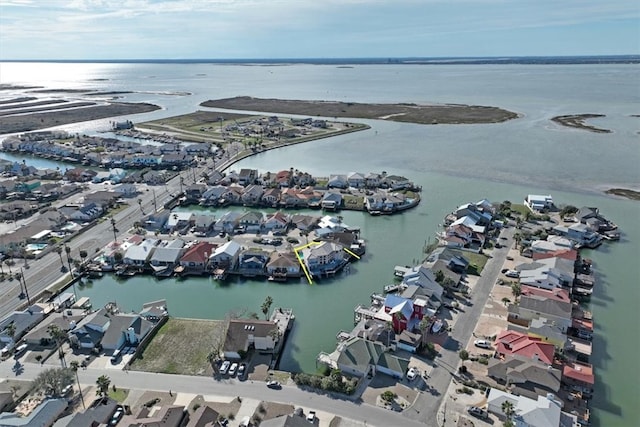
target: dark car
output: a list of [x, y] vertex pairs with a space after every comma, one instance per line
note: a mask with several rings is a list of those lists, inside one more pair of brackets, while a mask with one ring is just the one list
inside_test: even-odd
[[475, 406], [470, 406], [467, 410], [468, 413], [474, 416], [482, 419], [486, 419], [488, 418], [488, 414], [486, 410], [480, 408]]
[[280, 389], [282, 388], [281, 384], [277, 381], [272, 380], [267, 382], [267, 387], [274, 389]]

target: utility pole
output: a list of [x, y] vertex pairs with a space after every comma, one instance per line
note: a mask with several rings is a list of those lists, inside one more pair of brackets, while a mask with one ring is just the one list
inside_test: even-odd
[[116, 222], [114, 217], [111, 217], [110, 221], [113, 229], [114, 238], [114, 242], [117, 241], [116, 228]]
[[27, 298], [27, 301], [29, 306], [31, 305], [30, 298], [28, 292], [25, 276], [23, 271], [22, 267], [20, 268], [22, 276], [22, 281], [24, 285], [24, 291]]

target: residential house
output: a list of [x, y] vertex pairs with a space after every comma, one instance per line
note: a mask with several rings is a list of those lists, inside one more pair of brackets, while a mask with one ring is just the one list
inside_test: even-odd
[[407, 351], [411, 353], [417, 353], [418, 350], [422, 341], [422, 335], [417, 333], [409, 332], [411, 331], [404, 329], [397, 337], [396, 347], [401, 350]]
[[204, 206], [214, 206], [218, 204], [222, 198], [224, 194], [228, 191], [227, 187], [220, 185], [214, 185], [216, 186], [209, 187], [202, 195], [200, 199], [200, 204]]
[[274, 232], [285, 231], [287, 230], [290, 221], [288, 215], [287, 215], [280, 211], [279, 211], [272, 214], [268, 214], [266, 219], [263, 224], [265, 230]]
[[63, 312], [55, 313], [51, 313], [46, 317], [24, 336], [24, 342], [31, 346], [45, 345], [51, 341], [51, 336], [48, 329], [50, 326], [54, 325], [64, 332], [67, 332], [74, 328], [76, 324], [84, 318], [84, 310], [71, 310], [71, 314], [68, 313], [68, 309]]
[[544, 319], [558, 328], [564, 333], [572, 326], [572, 304], [568, 292], [563, 289], [546, 290], [522, 285], [519, 303], [517, 306], [513, 304], [508, 307], [508, 320], [518, 324], [529, 323], [534, 319]]
[[382, 343], [370, 341], [359, 337], [353, 337], [343, 342], [339, 343], [337, 348], [332, 354], [320, 353], [319, 360], [334, 369], [338, 369], [345, 374], [360, 377], [367, 375], [374, 375], [378, 372], [397, 378], [402, 378], [407, 369], [409, 364], [408, 360], [386, 352], [386, 348]]
[[201, 215], [194, 215], [193, 221], [194, 227], [194, 233], [198, 236], [202, 236], [202, 237], [206, 236], [213, 231], [214, 225], [216, 220], [214, 215], [199, 214]]
[[531, 211], [535, 213], [542, 212], [546, 212], [554, 207], [553, 199], [551, 195], [536, 195], [530, 194], [525, 198], [524, 203]]
[[231, 240], [216, 248], [209, 257], [209, 265], [212, 270], [220, 268], [229, 268], [231, 269], [235, 267], [241, 248], [240, 244], [233, 240]]
[[92, 180], [94, 176], [96, 176], [98, 172], [90, 169], [78, 168], [71, 169], [67, 169], [63, 175], [64, 179], [71, 182], [87, 182]]
[[499, 333], [495, 341], [496, 357], [505, 358], [508, 356], [517, 355], [530, 360], [538, 361], [547, 365], [553, 365], [554, 360], [555, 348], [553, 344], [547, 343], [538, 338], [533, 338], [519, 332], [506, 330]]
[[352, 172], [348, 174], [347, 175], [347, 182], [349, 186], [349, 187], [358, 188], [364, 188], [366, 183], [366, 181], [365, 176], [361, 173], [356, 172]]
[[200, 200], [203, 196], [207, 189], [207, 185], [195, 183], [187, 186], [184, 192], [187, 199], [193, 201]]
[[579, 223], [575, 223], [568, 227], [563, 225], [558, 225], [553, 227], [552, 231], [557, 234], [565, 237], [573, 241], [579, 246], [584, 246], [592, 248], [598, 246], [603, 239], [601, 235], [591, 229], [587, 224]]
[[125, 252], [122, 260], [124, 264], [134, 266], [140, 268], [144, 268], [155, 250], [159, 240], [155, 239], [144, 239], [141, 243], [130, 246]]
[[277, 324], [273, 321], [250, 319], [230, 319], [227, 330], [223, 350], [225, 359], [241, 359], [243, 355], [252, 348], [257, 351], [264, 352], [269, 352], [273, 350], [280, 339]]
[[120, 197], [118, 193], [111, 191], [96, 191], [96, 192], [85, 194], [84, 199], [84, 204], [94, 203], [101, 206], [105, 209], [113, 207], [117, 202]]
[[238, 184], [243, 186], [247, 186], [255, 183], [258, 177], [258, 169], [252, 169], [242, 168], [238, 176]]
[[169, 219], [171, 212], [166, 210], [163, 210], [159, 212], [152, 213], [145, 218], [143, 222], [145, 229], [151, 231], [160, 231], [164, 229]]
[[301, 267], [299, 262], [294, 253], [282, 253], [275, 251], [271, 254], [269, 261], [266, 266], [267, 275], [274, 277], [286, 278], [289, 277], [299, 277], [301, 273]]
[[114, 187], [114, 191], [120, 195], [121, 197], [125, 197], [128, 198], [133, 197], [138, 194], [138, 191], [136, 186], [132, 183], [124, 183], [118, 185]]
[[399, 333], [405, 330], [411, 331], [417, 328], [425, 313], [426, 300], [417, 298], [416, 301], [392, 294], [388, 294], [385, 298], [383, 309], [390, 317], [393, 327], [394, 332]]
[[575, 390], [581, 392], [585, 397], [589, 398], [593, 392], [593, 386], [595, 382], [595, 378], [592, 364], [569, 361], [564, 361], [562, 368], [562, 383], [571, 387]]
[[321, 275], [335, 272], [344, 266], [348, 260], [348, 256], [341, 245], [331, 242], [325, 242], [327, 241], [311, 246], [302, 250], [304, 254], [304, 261], [311, 275]]
[[94, 349], [100, 342], [104, 334], [109, 327], [111, 320], [110, 313], [105, 309], [103, 308], [88, 315], [78, 323], [76, 325], [69, 333], [69, 339], [72, 346], [85, 349]]
[[[220, 417], [220, 413], [208, 406], [201, 406], [193, 412], [189, 417], [189, 420], [185, 427], [216, 427], [215, 424]], [[264, 421], [260, 424], [264, 426]]]
[[305, 232], [311, 231], [316, 228], [320, 218], [313, 216], [301, 214], [294, 214], [291, 218], [291, 223], [299, 230]]
[[427, 296], [431, 300], [435, 302], [437, 307], [442, 300], [444, 290], [442, 286], [437, 282], [435, 273], [423, 264], [418, 266], [414, 266], [405, 273], [402, 280], [402, 284], [408, 286], [415, 285], [422, 289], [422, 294]]
[[381, 174], [377, 173], [370, 172], [365, 175], [365, 186], [368, 188], [378, 188], [381, 182]]
[[538, 396], [545, 396], [549, 393], [557, 393], [560, 389], [562, 375], [560, 370], [533, 360], [515, 355], [511, 355], [501, 359], [493, 358], [489, 360], [488, 371], [488, 376], [494, 379], [503, 385], [506, 385], [511, 393], [518, 395], [522, 395], [532, 399], [537, 399]]
[[243, 230], [248, 233], [256, 233], [260, 232], [264, 223], [264, 217], [261, 212], [253, 211], [246, 211], [239, 216], [237, 220], [239, 229]]
[[58, 399], [45, 399], [26, 416], [18, 412], [4, 412], [0, 413], [0, 426], [5, 427], [49, 427], [53, 426], [56, 420], [66, 411], [69, 404], [67, 399], [62, 398]]
[[82, 412], [78, 412], [60, 419], [55, 423], [54, 427], [81, 427], [107, 425], [111, 420], [119, 403], [115, 400], [108, 397], [103, 397], [95, 400], [88, 409]]
[[394, 175], [387, 175], [382, 178], [381, 186], [394, 190], [409, 189], [413, 187], [413, 183], [406, 178], [406, 177]]
[[249, 248], [240, 252], [238, 262], [238, 271], [245, 276], [254, 276], [264, 274], [265, 267], [270, 258], [270, 253], [264, 251], [260, 249]]
[[296, 188], [286, 188], [281, 190], [280, 194], [279, 205], [286, 208], [290, 208], [306, 206], [306, 198], [300, 196], [299, 194], [300, 190]]
[[217, 232], [225, 232], [231, 235], [238, 226], [238, 220], [242, 213], [234, 211], [230, 211], [221, 216], [214, 224], [214, 230]]
[[[41, 322], [44, 317], [44, 312], [38, 307], [33, 305], [26, 309], [21, 311], [14, 311], [3, 318], [0, 322], [0, 348], [3, 348], [7, 346], [10, 348], [39, 323]], [[9, 332], [13, 329], [13, 333]]]
[[516, 270], [520, 272], [519, 281], [522, 285], [537, 287], [550, 290], [565, 287], [571, 287], [575, 277], [574, 268], [574, 262], [560, 257], [540, 259], [531, 263], [517, 265]]
[[244, 190], [242, 194], [241, 199], [244, 205], [250, 206], [254, 206], [260, 204], [262, 200], [262, 197], [265, 191], [263, 186], [255, 184], [249, 184]]
[[309, 423], [305, 418], [296, 414], [285, 414], [287, 415], [282, 415], [266, 420], [261, 421], [260, 424], [261, 427], [308, 427]]
[[278, 188], [270, 188], [265, 190], [261, 198], [261, 203], [267, 206], [275, 207], [279, 203], [281, 190]]
[[523, 396], [519, 396], [491, 388], [487, 397], [488, 411], [501, 417], [506, 418], [503, 409], [504, 402], [510, 402], [513, 408], [515, 415], [514, 420], [514, 425], [520, 427], [578, 427], [577, 416], [561, 411], [562, 403], [552, 394], [537, 397], [537, 399], [533, 399]]
[[193, 223], [195, 216], [192, 212], [172, 212], [168, 218], [164, 228], [170, 232], [174, 232], [186, 229], [190, 227]]
[[142, 309], [139, 314], [143, 318], [148, 321], [155, 324], [161, 319], [168, 316], [168, 312], [166, 300], [162, 299], [162, 300], [153, 301], [142, 304]]
[[209, 261], [209, 257], [217, 247], [217, 245], [207, 242], [199, 242], [188, 248], [184, 254], [180, 259], [180, 264], [183, 268], [186, 271], [200, 274], [205, 272]]
[[329, 176], [329, 179], [327, 183], [327, 187], [330, 188], [335, 188], [344, 189], [348, 188], [349, 185], [348, 180], [346, 175], [342, 174], [334, 174]]
[[595, 207], [581, 207], [575, 215], [576, 219], [581, 223], [585, 224], [592, 230], [598, 232], [605, 232], [613, 230], [617, 228], [617, 226], [600, 214], [599, 209]]
[[180, 239], [169, 241], [164, 241], [159, 245], [157, 247], [149, 259], [149, 262], [154, 272], [159, 273], [166, 270], [172, 270], [178, 263], [184, 251], [185, 242]]
[[186, 407], [179, 405], [162, 405], [157, 410], [146, 406], [142, 406], [138, 414], [125, 415], [120, 421], [118, 425], [125, 427], [179, 427], [183, 425], [183, 420], [187, 414]]
[[343, 199], [342, 194], [335, 192], [331, 191], [327, 191], [322, 198], [320, 204], [323, 209], [334, 210], [340, 209], [342, 207]]
[[106, 354], [111, 354], [115, 351], [121, 349], [126, 346], [137, 346], [153, 328], [154, 324], [137, 314], [125, 314], [119, 313], [110, 316], [110, 322], [100, 342], [101, 345]]

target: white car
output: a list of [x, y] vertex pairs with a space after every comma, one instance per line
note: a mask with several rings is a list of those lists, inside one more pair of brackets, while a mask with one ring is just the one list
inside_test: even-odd
[[222, 375], [226, 375], [230, 367], [231, 363], [230, 361], [226, 360], [222, 363], [220, 370], [220, 372]]
[[419, 370], [417, 368], [413, 367], [411, 367], [407, 372], [406, 376], [409, 381], [411, 381], [415, 379], [419, 374]]
[[229, 369], [228, 373], [230, 376], [234, 376], [235, 375], [238, 368], [238, 363], [234, 362], [235, 363], [232, 363]]
[[489, 341], [481, 339], [478, 339], [474, 341], [474, 345], [477, 347], [485, 349], [490, 349], [492, 348], [490, 343], [489, 342]]
[[508, 270], [505, 274], [505, 276], [512, 278], [519, 278], [520, 274], [520, 272], [516, 270]]

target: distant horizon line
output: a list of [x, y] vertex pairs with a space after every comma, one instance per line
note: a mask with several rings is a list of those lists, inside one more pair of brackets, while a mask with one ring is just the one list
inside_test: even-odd
[[420, 56], [410, 57], [343, 57], [325, 58], [319, 57], [297, 58], [184, 58], [172, 58], [96, 59], [0, 59], [0, 62], [15, 63], [149, 63], [192, 63], [245, 64], [325, 64], [330, 65], [395, 64], [418, 65], [441, 64], [488, 64], [511, 63], [534, 64], [586, 64], [609, 63], [640, 63], [640, 54], [625, 54], [623, 55], [560, 55], [544, 56], [536, 55], [514, 56], [477, 56], [425, 57]]

